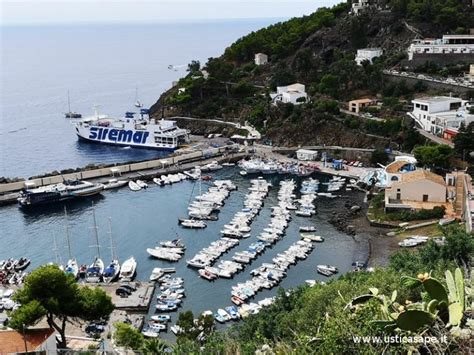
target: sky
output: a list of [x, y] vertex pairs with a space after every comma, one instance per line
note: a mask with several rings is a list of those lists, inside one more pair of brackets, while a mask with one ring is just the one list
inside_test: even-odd
[[342, 1], [339, 0], [217, 0], [0, 0], [0, 25], [42, 25], [96, 23], [138, 23], [206, 21], [210, 20], [229, 19], [269, 18], [287, 18], [309, 14], [315, 11], [318, 7], [331, 6]]

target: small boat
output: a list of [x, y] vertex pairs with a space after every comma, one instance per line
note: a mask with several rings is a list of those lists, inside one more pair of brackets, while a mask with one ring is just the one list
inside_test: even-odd
[[324, 242], [324, 238], [320, 236], [312, 234], [306, 233], [301, 233], [301, 238], [304, 239], [309, 240], [315, 242]]
[[158, 268], [158, 267], [153, 269], [151, 274], [149, 278], [150, 281], [156, 281], [162, 277], [165, 274], [162, 268]]
[[232, 320], [237, 320], [241, 317], [240, 316], [236, 307], [234, 306], [227, 306], [229, 307], [225, 307], [225, 311], [229, 314]]
[[181, 239], [173, 239], [175, 240], [168, 241], [164, 241], [160, 242], [160, 245], [164, 247], [173, 248], [178, 248], [185, 249], [185, 245], [181, 242]]
[[213, 273], [208, 270], [204, 269], [199, 269], [198, 272], [201, 277], [210, 281], [215, 280], [217, 277], [217, 275]]
[[132, 281], [135, 276], [136, 273], [137, 263], [134, 257], [130, 257], [129, 259], [125, 260], [125, 261], [122, 265], [120, 272], [119, 277], [122, 281]]
[[162, 312], [166, 312], [173, 311], [177, 310], [178, 306], [176, 303], [170, 302], [166, 302], [168, 303], [160, 303], [155, 306], [156, 310]]
[[312, 232], [316, 231], [316, 227], [312, 226], [300, 226], [299, 229], [300, 232]]
[[100, 282], [103, 275], [104, 269], [104, 263], [101, 258], [97, 257], [96, 257], [94, 261], [88, 268], [86, 272], [86, 282], [92, 283], [96, 283]]
[[105, 269], [103, 274], [103, 278], [105, 283], [110, 283], [116, 279], [118, 278], [120, 271], [120, 265], [119, 260], [115, 259], [111, 261], [111, 262]]
[[67, 264], [65, 270], [64, 270], [66, 274], [71, 274], [76, 280], [79, 276], [79, 274], [80, 272], [78, 264], [75, 258], [71, 259], [67, 262]]
[[[159, 327], [158, 327], [150, 325], [146, 327], [142, 330], [142, 332], [143, 336], [149, 338], [156, 338], [158, 337], [160, 332], [162, 329]], [[165, 328], [166, 330], [166, 327]]]
[[133, 181], [129, 181], [128, 185], [130, 189], [130, 190], [134, 191], [138, 191], [142, 189], [142, 187], [140, 187], [137, 183]]
[[136, 180], [135, 182], [139, 187], [144, 189], [148, 188], [148, 184], [145, 182], [141, 180]]
[[18, 261], [14, 266], [14, 270], [17, 271], [21, 271], [25, 269], [29, 266], [30, 262], [31, 262], [30, 259], [28, 259], [23, 257], [18, 260]]
[[205, 222], [204, 221], [188, 219], [185, 219], [181, 221], [180, 225], [186, 228], [197, 229], [199, 229], [206, 228], [207, 226]]
[[[221, 308], [217, 310], [218, 319], [217, 317], [216, 320], [218, 320], [218, 321], [224, 323], [222, 322], [226, 322], [230, 320], [231, 320], [231, 316], [223, 309]], [[224, 321], [220, 321], [219, 319], [223, 320]]]
[[222, 166], [229, 167], [237, 165], [234, 163], [227, 162], [225, 163], [223, 163]]
[[338, 271], [337, 267], [328, 265], [317, 265], [317, 272], [323, 275], [328, 277], [338, 273]]
[[106, 183], [104, 185], [104, 190], [119, 188], [127, 184], [127, 181], [125, 180], [111, 179]]
[[247, 171], [243, 170], [238, 173], [242, 176], [246, 176], [248, 174]]
[[208, 181], [212, 180], [213, 177], [210, 175], [204, 175], [200, 178], [204, 181]]
[[231, 298], [231, 301], [238, 306], [242, 305], [245, 302], [242, 299], [237, 296], [233, 295]]
[[169, 322], [171, 320], [171, 316], [169, 315], [163, 314], [159, 314], [161, 315], [152, 315], [150, 319], [155, 322], [166, 323], [164, 322]]

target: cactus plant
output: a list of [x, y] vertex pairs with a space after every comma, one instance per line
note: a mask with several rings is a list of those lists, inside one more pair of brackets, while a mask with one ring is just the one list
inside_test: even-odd
[[384, 295], [380, 294], [378, 289], [371, 288], [369, 294], [362, 295], [354, 298], [345, 308], [352, 308], [356, 305], [363, 304], [372, 299], [377, 300], [381, 303], [381, 308], [383, 319], [371, 321], [373, 325], [388, 329], [397, 327], [402, 330], [413, 331], [426, 327], [432, 324], [437, 317], [441, 317], [445, 322], [449, 319], [448, 327], [455, 327], [460, 325], [462, 320], [465, 307], [465, 288], [464, 281], [461, 270], [456, 268], [454, 278], [450, 271], [446, 271], [445, 275], [447, 287], [446, 289], [441, 282], [427, 274], [419, 274], [417, 278], [407, 277], [402, 277], [403, 284], [411, 286], [422, 285], [425, 291], [422, 295], [425, 301], [413, 303], [407, 300], [406, 307], [396, 303], [397, 291], [394, 290], [390, 298]]

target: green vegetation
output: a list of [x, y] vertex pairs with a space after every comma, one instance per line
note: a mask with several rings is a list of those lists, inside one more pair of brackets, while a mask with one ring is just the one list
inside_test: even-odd
[[124, 348], [128, 350], [141, 351], [139, 352], [146, 355], [151, 354], [155, 355], [162, 354], [166, 354], [171, 352], [171, 345], [165, 341], [161, 339], [157, 338], [153, 339], [145, 339], [139, 330], [128, 324], [124, 323], [114, 323], [115, 329], [114, 338], [117, 345]]
[[474, 151], [474, 122], [472, 122], [466, 126], [462, 124], [457, 135], [453, 138], [454, 146], [454, 151], [458, 157], [469, 162], [474, 162], [474, 158], [469, 154]]
[[348, 11], [349, 7], [348, 3], [342, 3], [330, 9], [326, 8], [321, 8], [311, 15], [298, 18], [294, 18], [288, 21], [278, 23], [252, 33], [239, 39], [226, 50], [224, 56], [227, 60], [242, 62], [253, 60], [254, 54], [260, 52], [266, 53], [274, 60], [292, 54], [302, 42], [306, 38], [312, 33], [323, 27], [328, 27], [333, 25], [337, 16]]
[[72, 275], [66, 274], [55, 265], [46, 265], [40, 267], [27, 276], [23, 287], [15, 293], [14, 299], [22, 305], [12, 313], [9, 325], [13, 328], [19, 330], [35, 324], [45, 317], [49, 326], [57, 331], [61, 336], [60, 347], [66, 348], [65, 332], [67, 323], [74, 319], [91, 320], [105, 318], [109, 316], [114, 307], [109, 296], [102, 290], [98, 288], [80, 287]]
[[387, 163], [389, 159], [387, 152], [386, 152], [383, 150], [375, 150], [372, 154], [370, 160], [371, 164], [372, 164], [375, 166], [377, 166], [377, 164], [381, 164], [383, 165]]
[[445, 213], [445, 207], [436, 206], [430, 210], [425, 209], [414, 211], [390, 212], [385, 213], [385, 220], [392, 221], [400, 221], [405, 222], [432, 219], [439, 219], [443, 217]]
[[425, 146], [421, 146], [414, 149], [413, 153], [419, 164], [425, 167], [436, 168], [449, 168], [449, 161], [453, 154], [453, 149], [447, 145], [427, 145]]
[[460, 0], [391, 0], [390, 3], [394, 11], [401, 16], [420, 23], [431, 23], [439, 28], [440, 33], [451, 30], [462, 33], [472, 27], [473, 21], [469, 11], [465, 11], [466, 1]]
[[446, 239], [445, 245], [438, 245], [432, 241], [414, 251], [403, 251], [393, 254], [388, 267], [369, 272], [351, 272], [325, 284], [318, 284], [313, 287], [300, 287], [289, 293], [280, 289], [275, 303], [258, 314], [250, 316], [227, 331], [214, 332], [203, 341], [198, 342], [186, 337], [173, 350], [197, 354], [220, 354], [229, 353], [252, 354], [265, 347], [277, 354], [379, 354], [387, 349], [386, 344], [374, 342], [366, 343], [359, 342], [353, 337], [370, 336], [447, 336], [447, 342], [439, 344], [421, 343], [414, 344], [400, 343], [390, 344], [390, 353], [424, 352], [429, 353], [457, 353], [469, 350], [468, 338], [472, 333], [472, 320], [468, 311], [472, 297], [470, 280], [464, 280], [463, 273], [469, 270], [470, 259], [474, 252], [474, 239], [457, 226], [441, 229]]

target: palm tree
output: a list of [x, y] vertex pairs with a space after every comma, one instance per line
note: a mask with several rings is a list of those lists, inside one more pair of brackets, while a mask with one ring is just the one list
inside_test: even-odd
[[167, 354], [171, 353], [171, 346], [165, 340], [158, 338], [152, 338], [154, 339], [149, 339], [145, 340], [145, 341], [142, 348], [143, 353], [147, 355], [154, 355]]

